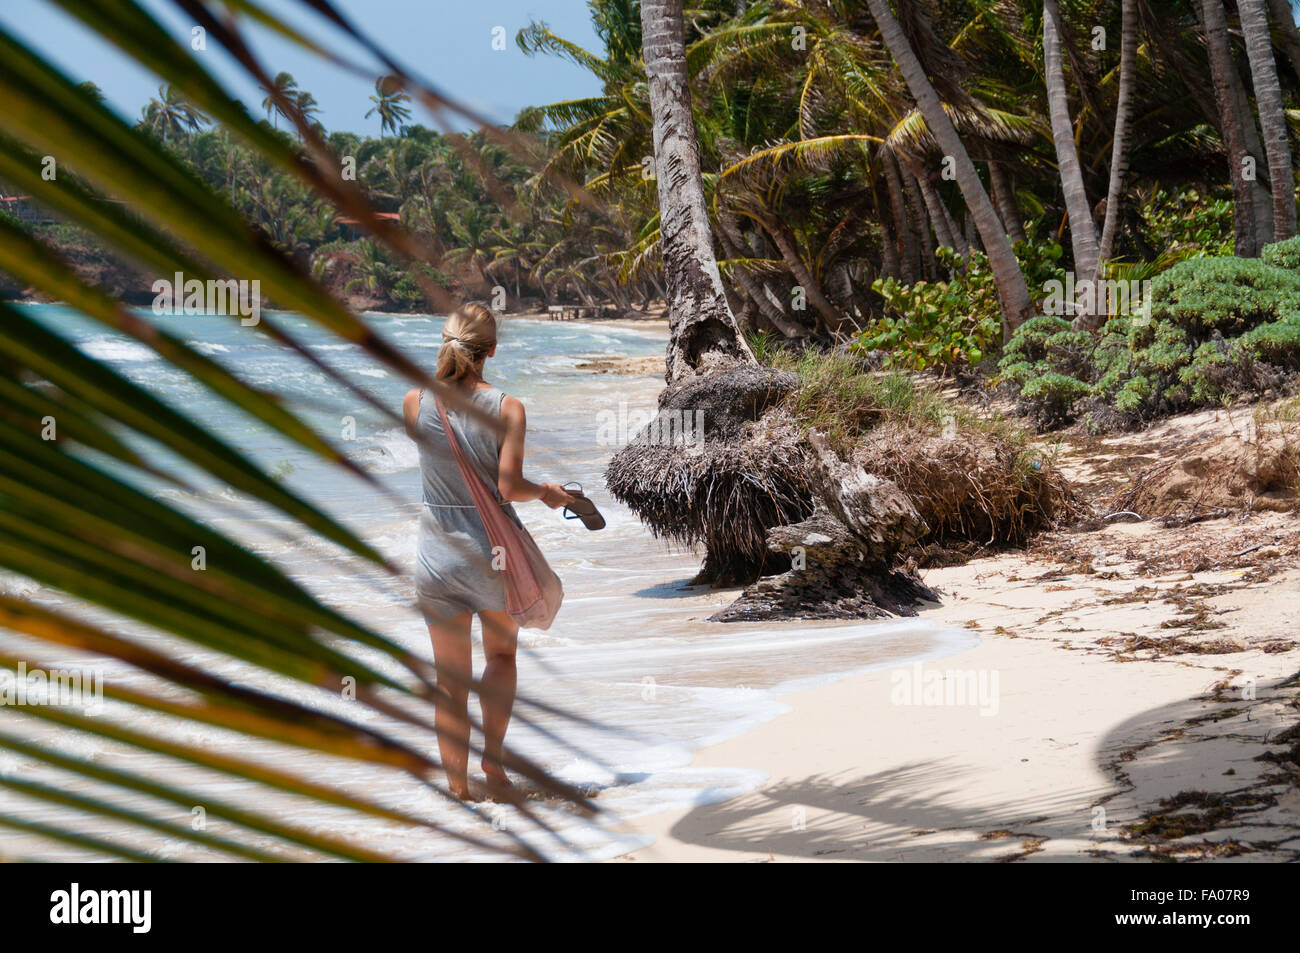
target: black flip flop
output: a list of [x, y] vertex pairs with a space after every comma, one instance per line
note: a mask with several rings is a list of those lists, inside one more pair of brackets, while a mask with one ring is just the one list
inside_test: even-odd
[[563, 486], [564, 491], [577, 498], [574, 504], [563, 508], [563, 515], [565, 519], [580, 519], [586, 528], [593, 531], [603, 529], [606, 524], [605, 520], [591, 500], [583, 494], [581, 483], [568, 483]]

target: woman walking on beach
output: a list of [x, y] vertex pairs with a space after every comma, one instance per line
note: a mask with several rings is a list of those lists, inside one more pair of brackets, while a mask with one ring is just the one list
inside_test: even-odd
[[[502, 579], [486, 531], [451, 448], [434, 396], [418, 388], [407, 393], [403, 406], [407, 432], [418, 443], [423, 504], [420, 520], [416, 581], [419, 605], [429, 629], [440, 688], [435, 720], [442, 762], [454, 797], [469, 798], [468, 769], [470, 730], [466, 704], [472, 671], [470, 630], [473, 615], [479, 615], [485, 659], [480, 691], [484, 740], [481, 766], [490, 784], [509, 784], [501, 756], [515, 696], [517, 625], [507, 612]], [[497, 326], [493, 312], [479, 303], [467, 303], [450, 315], [444, 325], [435, 378], [454, 387], [491, 421], [445, 406], [454, 435], [472, 465], [510, 519], [520, 524], [510, 503], [540, 499], [552, 509], [575, 503], [559, 484], [531, 482], [522, 476], [526, 424], [523, 404], [483, 380], [484, 363], [496, 352]]]

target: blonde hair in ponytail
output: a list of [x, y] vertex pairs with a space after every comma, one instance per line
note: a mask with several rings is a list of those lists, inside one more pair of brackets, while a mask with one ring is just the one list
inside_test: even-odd
[[497, 341], [497, 325], [495, 317], [490, 309], [480, 302], [465, 302], [447, 318], [442, 331], [443, 342], [438, 355], [435, 379], [457, 382], [471, 373], [478, 372], [487, 356]]

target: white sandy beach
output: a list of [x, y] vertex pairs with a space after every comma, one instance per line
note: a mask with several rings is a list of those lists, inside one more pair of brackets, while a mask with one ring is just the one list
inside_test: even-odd
[[[896, 704], [901, 674], [914, 678], [916, 669], [878, 670], [784, 698], [794, 710], [749, 733], [699, 753], [698, 766], [761, 768], [768, 783], [732, 800], [644, 818], [633, 829], [656, 838], [652, 846], [620, 858], [626, 861], [975, 861], [1238, 857], [1251, 860], [1293, 860], [1300, 856], [1300, 797], [1294, 785], [1295, 765], [1254, 759], [1294, 746], [1263, 743], [1294, 723], [1300, 610], [1292, 547], [1299, 522], [1294, 516], [1255, 517], [1248, 528], [1204, 522], [1194, 529], [1214, 537], [1279, 540], [1253, 552], [1266, 558], [1245, 569], [1233, 563], [1194, 573], [1145, 574], [1128, 555], [1169, 551], [1187, 540], [1188, 530], [1122, 524], [1085, 537], [1096, 552], [1092, 571], [1079, 574], [1041, 557], [1010, 554], [925, 573], [927, 583], [943, 591], [943, 604], [925, 613], [939, 622], [975, 627], [982, 639], [975, 649], [924, 664], [925, 681], [982, 674], [995, 704]], [[1127, 825], [1171, 810], [1146, 837], [1124, 836]], [[1182, 810], [1159, 802], [1187, 792], [1226, 795], [1224, 800], [1191, 795]], [[1161, 650], [1127, 648], [1133, 635], [1166, 642]], [[1267, 781], [1290, 772], [1292, 784]], [[1207, 647], [1237, 651], [1199, 655]]]

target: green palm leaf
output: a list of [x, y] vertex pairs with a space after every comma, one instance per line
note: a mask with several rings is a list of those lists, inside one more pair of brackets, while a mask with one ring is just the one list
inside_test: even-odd
[[[430, 819], [248, 755], [187, 739], [198, 728], [397, 772], [417, 787], [437, 790], [433, 705], [442, 690], [429, 662], [315, 598], [271, 562], [139, 486], [146, 479], [182, 487], [213, 481], [282, 513], [299, 532], [337, 543], [341, 551], [394, 571], [373, 546], [278, 481], [237, 448], [130, 380], [87, 355], [25, 310], [0, 304], [0, 567], [46, 587], [39, 601], [0, 592], [0, 667], [15, 676], [52, 650], [94, 663], [107, 659], [133, 675], [101, 686], [109, 717], [88, 717], [55, 705], [6, 710], [0, 745], [36, 768], [0, 779], [13, 797], [0, 822], [45, 850], [52, 844], [134, 861], [160, 859], [160, 839], [247, 860], [280, 860], [308, 856], [361, 860], [402, 859], [352, 838], [317, 831], [255, 806], [267, 790], [417, 833], [456, 838], [480, 849], [540, 859], [516, 831], [451, 831]], [[0, 176], [148, 272], [207, 279], [256, 278], [271, 301], [299, 313], [403, 376], [464, 403], [346, 309], [252, 227], [225, 196], [191, 174], [173, 153], [117, 117], [93, 93], [72, 83], [33, 49], [0, 30]], [[298, 126], [311, 161], [252, 117], [134, 0], [54, 1], [164, 81], [153, 125], [165, 135], [208, 118], [248, 145], [257, 160], [294, 177], [296, 188], [371, 226], [378, 240], [403, 258], [436, 261], [421, 242], [377, 216], [359, 186], [344, 180], [303, 115], [311, 100], [271, 101]], [[113, 331], [143, 343], [223, 403], [361, 480], [370, 478], [292, 410], [85, 282], [33, 233], [0, 219], [0, 269]], [[340, 65], [346, 61], [298, 33], [253, 0], [223, 4], [173, 0], [231, 51], [256, 82], [274, 85], [223, 13], [228, 6]], [[182, 769], [175, 778], [85, 756], [67, 746], [79, 738], [93, 738]], [[581, 814], [595, 810], [582, 796], [512, 750], [505, 763]], [[373, 398], [312, 354], [270, 319], [253, 329], [299, 354], [373, 406]], [[175, 820], [198, 803], [222, 823], [218, 834]], [[535, 830], [556, 836], [545, 813], [516, 801], [519, 816]], [[324, 0], [303, 0], [352, 36], [356, 33]], [[43, 603], [54, 591], [84, 608], [68, 613]], [[60, 171], [52, 181], [39, 174], [41, 156], [55, 156]], [[246, 675], [237, 682], [221, 672], [235, 660]], [[427, 85], [415, 91], [425, 103], [439, 98]], [[384, 58], [404, 87], [414, 81]], [[219, 797], [206, 778], [226, 778]], [[196, 547], [205, 554], [205, 568], [195, 568]], [[334, 713], [346, 692], [346, 714]]]

